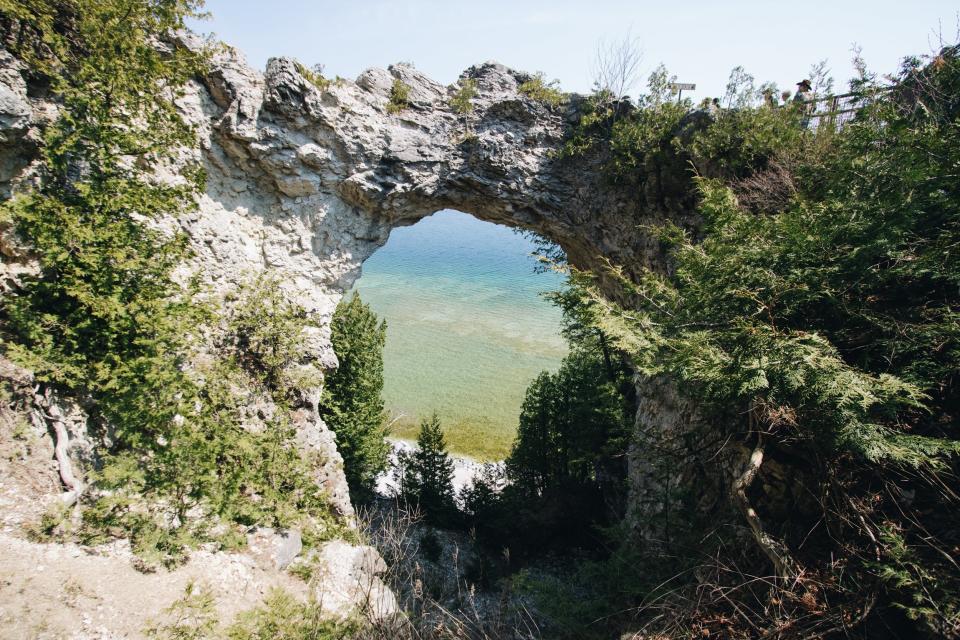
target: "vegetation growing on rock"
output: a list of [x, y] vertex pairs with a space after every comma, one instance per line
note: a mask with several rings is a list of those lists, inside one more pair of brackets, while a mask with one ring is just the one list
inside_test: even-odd
[[298, 62], [296, 66], [297, 71], [307, 80], [321, 91], [325, 90], [330, 87], [332, 81], [324, 76], [319, 69], [309, 69], [302, 64]]
[[451, 107], [457, 114], [466, 114], [473, 111], [473, 105], [471, 101], [477, 94], [476, 81], [470, 78], [466, 78], [460, 82], [458, 90], [450, 101]]
[[[551, 634], [581, 638], [623, 629], [657, 636], [810, 637], [848, 634], [936, 637], [960, 636], [956, 414], [958, 353], [957, 183], [960, 68], [956, 47], [926, 61], [908, 60], [892, 87], [881, 86], [865, 72], [853, 83], [859, 102], [853, 119], [838, 130], [802, 102], [781, 104], [738, 69], [723, 101], [700, 109], [672, 98], [667, 71], [658, 69], [636, 107], [607, 91], [587, 99], [557, 166], [582, 174], [585, 160], [601, 159], [608, 185], [636, 198], [638, 213], [623, 228], [644, 227], [666, 258], [660, 264], [641, 251], [608, 272], [575, 275], [572, 289], [556, 297], [567, 313], [573, 352], [559, 373], [543, 375], [531, 386], [505, 481], [492, 470], [462, 496], [467, 524], [502, 557], [503, 575], [548, 552], [579, 559], [549, 577], [521, 573]], [[197, 2], [1, 1], [3, 38], [58, 99], [59, 115], [46, 129], [37, 186], [3, 203], [1, 215], [35, 251], [40, 269], [3, 300], [3, 352], [34, 372], [43, 386], [79, 400], [97, 428], [108, 434], [78, 522], [51, 517], [40, 533], [70, 532], [91, 543], [125, 536], [149, 563], [173, 563], [200, 541], [239, 545], [248, 526], [300, 526], [312, 541], [340, 532], [310, 472], [319, 462], [296, 444], [295, 429], [307, 426], [320, 375], [301, 359], [301, 339], [316, 319], [285, 299], [274, 280], [255, 278], [224, 310], [204, 300], [200, 287], [174, 277], [189, 253], [183, 238], [153, 224], [165, 213], [189, 211], [203, 178], [180, 154], [194, 139], [172, 105], [181, 85], [202, 69], [204, 60], [165, 37], [198, 9]], [[332, 328], [342, 370], [329, 378], [320, 408], [337, 431], [353, 484], [366, 487], [382, 465], [382, 326], [356, 297], [338, 309]], [[424, 424], [419, 469], [407, 482], [423, 505], [450, 511], [449, 468], [438, 423]], [[276, 635], [291, 625], [317, 635], [313, 610], [277, 597], [238, 633]], [[347, 193], [383, 205], [396, 156]], [[539, 74], [518, 88], [532, 99], [557, 107], [564, 96]], [[408, 108], [411, 88], [396, 78], [387, 111]], [[659, 221], [695, 211], [696, 223], [683, 227]], [[487, 182], [502, 192], [514, 181], [466, 181], [480, 193]], [[183, 181], [154, 181], [154, 173], [177, 168]], [[677, 413], [670, 421], [647, 424], [654, 411]], [[651, 218], [642, 204], [662, 203]]]
[[[196, 2], [133, 3], [104, 0], [84, 3], [40, 1], [1, 4], [5, 33], [19, 32], [17, 54], [48, 82], [59, 103], [60, 115], [48, 128], [41, 148], [43, 167], [38, 189], [23, 192], [2, 205], [2, 213], [35, 251], [41, 270], [3, 300], [3, 346], [7, 355], [32, 371], [43, 385], [82, 400], [94, 427], [110, 436], [100, 445], [92, 487], [79, 499], [83, 514], [79, 524], [55, 519], [45, 524], [46, 533], [73, 533], [90, 543], [123, 535], [149, 564], [178, 562], [188, 548], [215, 536], [224, 546], [242, 543], [239, 526], [303, 526], [315, 540], [335, 534], [339, 526], [312, 474], [316, 460], [295, 446], [292, 416], [301, 387], [320, 384], [296, 370], [298, 345], [309, 318], [281, 296], [275, 282], [260, 279], [243, 292], [225, 327], [221, 325], [222, 312], [201, 298], [197, 284], [180, 285], [173, 272], [189, 254], [183, 236], [156, 228], [152, 221], [163, 213], [190, 210], [204, 177], [196, 166], [180, 166], [182, 180], [171, 184], [152, 179], [151, 172], [181, 162], [180, 151], [193, 145], [193, 133], [173, 107], [182, 85], [204, 67], [204, 56], [173, 44], [157, 45], [201, 6]], [[273, 408], [260, 429], [248, 424], [244, 406], [254, 395]], [[197, 357], [210, 337], [216, 345], [215, 358]], [[210, 528], [220, 522], [227, 526], [214, 536]]]
[[518, 91], [532, 99], [552, 107], [556, 107], [563, 103], [567, 96], [558, 88], [559, 83], [556, 80], [548, 82], [542, 72], [538, 72], [519, 85]]
[[409, 100], [410, 86], [398, 78], [395, 78], [392, 85], [387, 106], [388, 113], [397, 114], [410, 106]]
[[344, 459], [344, 471], [356, 498], [370, 494], [376, 476], [386, 468], [388, 447], [384, 440], [386, 435], [384, 403], [382, 398], [383, 382], [383, 350], [386, 338], [386, 323], [379, 321], [368, 305], [364, 304], [357, 293], [340, 303], [335, 311], [331, 327], [331, 338], [339, 360], [339, 368], [327, 377], [321, 404], [321, 415], [336, 434], [338, 450]]
[[[584, 304], [598, 311], [595, 325], [629, 356], [640, 375], [669, 380], [698, 403], [705, 421], [727, 445], [742, 450], [730, 463], [726, 520], [750, 535], [766, 563], [731, 550], [736, 539], [694, 505], [699, 496], [678, 497], [657, 528], [670, 538], [655, 546], [678, 557], [662, 576], [709, 561], [694, 550], [705, 543], [722, 550], [725, 565], [712, 568], [717, 589], [732, 588], [752, 575], [766, 575], [779, 604], [774, 614], [759, 601], [698, 598], [696, 585], [654, 598], [660, 613], [648, 629], [701, 628], [712, 635], [726, 616], [727, 633], [750, 635], [752, 627], [801, 638], [849, 623], [886, 626], [900, 633], [955, 637], [960, 627], [960, 582], [950, 550], [956, 547], [957, 495], [951, 487], [960, 451], [956, 433], [957, 303], [957, 183], [949, 168], [957, 164], [960, 66], [956, 48], [947, 48], [926, 64], [909, 58], [890, 89], [864, 74], [854, 82], [864, 101], [855, 118], [837, 131], [830, 122], [809, 128], [798, 106], [742, 105], [699, 122], [689, 108], [658, 99], [657, 83], [638, 109], [611, 122], [612, 112], [585, 124], [595, 143], [608, 145], [611, 178], [643, 182], [654, 168], [681, 160], [692, 162], [701, 177], [692, 177], [704, 222], [701, 238], [667, 223], [655, 230], [672, 258], [668, 273], [642, 271], [639, 280], [618, 275], [625, 303], [612, 303], [585, 274], [576, 278]], [[708, 462], [681, 443], [653, 437], [668, 466], [673, 454]], [[767, 471], [788, 476], [794, 488], [785, 498], [761, 480]], [[650, 570], [658, 564], [643, 552], [632, 559]]]

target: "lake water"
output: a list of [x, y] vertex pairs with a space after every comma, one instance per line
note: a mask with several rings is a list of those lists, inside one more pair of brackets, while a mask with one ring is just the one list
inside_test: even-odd
[[553, 272], [537, 273], [532, 243], [507, 227], [487, 223], [456, 211], [441, 211], [413, 226], [395, 229], [386, 245], [365, 262], [355, 289], [387, 324], [387, 341], [384, 353], [384, 399], [394, 421], [393, 436], [415, 439], [419, 420], [435, 410], [440, 414], [451, 450], [484, 459], [500, 459], [510, 451], [526, 386], [543, 370], [555, 371], [567, 350], [560, 333], [560, 311], [541, 297], [541, 292], [559, 289], [564, 276]]

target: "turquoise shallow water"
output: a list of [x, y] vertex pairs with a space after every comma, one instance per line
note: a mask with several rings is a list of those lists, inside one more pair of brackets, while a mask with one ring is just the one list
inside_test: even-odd
[[559, 273], [535, 273], [536, 260], [531, 256], [532, 244], [506, 227], [490, 224], [455, 211], [441, 211], [413, 226], [394, 230], [387, 244], [366, 261], [355, 289], [387, 324], [387, 342], [384, 354], [385, 402], [395, 420], [393, 433], [399, 437], [415, 437], [417, 420], [437, 409], [443, 422], [451, 450], [484, 458], [502, 458], [514, 436], [524, 392], [530, 381], [543, 369], [556, 370], [567, 349], [560, 333], [560, 312], [538, 294], [559, 288], [564, 280]]

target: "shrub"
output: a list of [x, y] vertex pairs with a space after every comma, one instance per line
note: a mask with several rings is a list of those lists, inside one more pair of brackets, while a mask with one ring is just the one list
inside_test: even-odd
[[469, 78], [461, 80], [458, 90], [450, 102], [452, 110], [459, 114], [466, 114], [472, 112], [474, 107], [471, 101], [477, 94], [477, 86], [475, 80]]
[[346, 640], [358, 637], [363, 627], [355, 620], [338, 620], [323, 612], [321, 604], [312, 601], [302, 602], [284, 590], [275, 588], [268, 593], [260, 606], [239, 613], [227, 628], [220, 627], [212, 591], [206, 586], [198, 587], [191, 581], [186, 587], [184, 595], [164, 610], [165, 622], [153, 622], [144, 630], [147, 637], [163, 640], [209, 640], [213, 639], [234, 640]]
[[315, 67], [315, 70], [309, 69], [299, 62], [295, 62], [295, 67], [299, 74], [321, 91], [324, 91], [330, 87], [332, 81], [323, 76], [319, 68]]
[[[304, 330], [313, 324], [302, 308], [287, 301], [283, 295], [276, 278], [260, 275], [247, 283], [227, 300], [232, 303], [229, 311], [228, 328], [222, 347], [232, 353], [239, 364], [252, 376], [263, 383], [274, 393], [294, 387], [294, 382], [298, 388], [320, 387], [323, 381], [319, 372], [313, 377], [295, 376], [292, 368], [303, 356]], [[286, 401], [286, 397], [278, 397], [279, 401]]]
[[[126, 535], [146, 566], [177, 563], [189, 548], [211, 538], [213, 525], [225, 525], [222, 544], [237, 545], [239, 525], [298, 526], [314, 540], [341, 530], [312, 474], [319, 461], [297, 448], [289, 411], [297, 400], [296, 385], [319, 385], [319, 378], [289, 373], [300, 357], [303, 331], [309, 321], [302, 309], [284, 300], [275, 283], [263, 278], [242, 289], [226, 322], [213, 304], [199, 302], [196, 287], [178, 285], [172, 272], [189, 255], [185, 238], [158, 230], [150, 219], [191, 208], [203, 177], [194, 167], [185, 167], [186, 183], [173, 187], [151, 179], [150, 172], [161, 163], [176, 161], [179, 149], [196, 141], [172, 103], [185, 83], [203, 68], [205, 57], [180, 47], [164, 48], [155, 45], [196, 13], [198, 2], [134, 3], [105, 0], [78, 3], [54, 1], [31, 3], [31, 10], [0, 0], [5, 22], [16, 19], [23, 35], [16, 53], [48, 82], [61, 104], [61, 117], [50, 125], [41, 150], [45, 171], [39, 186], [2, 204], [0, 219], [10, 220], [37, 254], [41, 271], [3, 302], [4, 347], [8, 355], [34, 371], [39, 382], [84, 399], [92, 424], [111, 428], [111, 445], [98, 453], [103, 463], [91, 476], [91, 491], [81, 498], [82, 524], [75, 534], [88, 543]], [[254, 429], [244, 408], [253, 395], [260, 395], [276, 409]], [[198, 358], [201, 340], [212, 336], [217, 349]], [[48, 534], [62, 528], [50, 519], [41, 526]]]
[[557, 107], [563, 103], [566, 99], [566, 94], [558, 89], [559, 81], [555, 80], [548, 83], [545, 79], [543, 72], [538, 72], [520, 85], [518, 91], [523, 94], [534, 100], [542, 103], [551, 107]]
[[343, 621], [333, 620], [324, 613], [321, 603], [312, 602], [302, 603], [284, 590], [275, 588], [267, 596], [263, 605], [253, 610], [239, 614], [234, 622], [226, 631], [226, 637], [230, 640], [272, 640], [280, 638], [287, 640], [346, 640], [358, 637], [361, 627], [357, 622], [350, 620]]
[[[745, 472], [731, 484], [732, 505], [773, 570], [775, 585], [794, 585], [780, 595], [807, 603], [773, 622], [761, 607], [735, 613], [743, 626], [788, 624], [800, 638], [829, 624], [844, 625], [855, 610], [904, 636], [955, 637], [960, 614], [960, 583], [948, 550], [957, 546], [957, 495], [944, 489], [957, 472], [960, 449], [955, 427], [958, 409], [955, 372], [960, 365], [956, 313], [960, 269], [951, 248], [958, 242], [958, 184], [949, 168], [960, 162], [957, 134], [960, 61], [954, 48], [945, 50], [927, 67], [908, 59], [895, 87], [888, 92], [867, 88], [868, 105], [837, 133], [830, 132], [816, 153], [793, 155], [795, 192], [773, 210], [744, 210], [724, 180], [699, 179], [701, 239], [669, 224], [652, 231], [671, 253], [670, 269], [663, 273], [642, 270], [635, 282], [620, 277], [627, 309], [608, 302], [587, 284], [588, 297], [601, 303], [598, 326], [629, 354], [641, 375], [666, 378], [697, 400], [708, 422], [724, 426], [719, 435], [753, 453]], [[761, 107], [719, 118], [700, 140], [711, 155], [732, 147], [744, 154], [720, 173], [733, 178], [779, 146], [806, 145], [816, 136], [770, 120]], [[773, 485], [753, 486], [757, 470], [771, 457], [785, 468], [804, 468], [801, 492], [813, 498], [775, 518], [759, 506]], [[822, 606], [817, 624], [807, 619], [807, 612]]]
[[411, 87], [398, 78], [395, 78], [392, 85], [387, 108], [388, 113], [396, 114], [409, 107], [409, 96]]
[[162, 640], [206, 640], [215, 637], [219, 623], [216, 611], [213, 593], [207, 585], [198, 586], [191, 580], [185, 587], [184, 595], [169, 606], [163, 612], [168, 622], [152, 621], [144, 631], [147, 637]]

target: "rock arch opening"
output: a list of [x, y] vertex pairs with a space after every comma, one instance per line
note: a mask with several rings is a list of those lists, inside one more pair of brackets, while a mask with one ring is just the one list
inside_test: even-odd
[[556, 370], [567, 350], [561, 334], [561, 312], [540, 294], [562, 287], [563, 275], [538, 268], [538, 260], [531, 254], [537, 246], [528, 238], [505, 226], [486, 222], [468, 214], [449, 209], [437, 212], [412, 225], [392, 230], [389, 240], [363, 263], [363, 273], [346, 295], [358, 294], [388, 326], [384, 358], [384, 398], [390, 417], [392, 438], [415, 439], [420, 420], [437, 410], [446, 431], [452, 452], [486, 460], [502, 459], [509, 452], [527, 385], [543, 370]]

